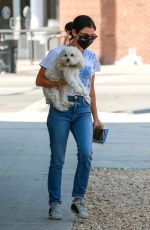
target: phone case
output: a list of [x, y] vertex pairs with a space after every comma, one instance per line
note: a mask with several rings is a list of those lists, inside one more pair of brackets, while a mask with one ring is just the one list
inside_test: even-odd
[[96, 127], [93, 131], [93, 142], [94, 142], [102, 144], [106, 142], [107, 137], [109, 130], [110, 129], [101, 129], [98, 127]]

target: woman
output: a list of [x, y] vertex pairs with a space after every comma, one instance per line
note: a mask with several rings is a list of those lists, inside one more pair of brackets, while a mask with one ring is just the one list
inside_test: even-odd
[[[83, 54], [85, 62], [85, 66], [80, 72], [80, 78], [88, 91], [88, 95], [77, 95], [72, 90], [68, 94], [68, 100], [75, 102], [74, 106], [70, 108], [65, 112], [61, 112], [55, 109], [51, 105], [47, 120], [47, 125], [50, 138], [51, 158], [48, 176], [49, 206], [50, 204], [49, 214], [49, 218], [54, 219], [62, 219], [61, 208], [61, 188], [62, 170], [64, 162], [67, 142], [70, 129], [77, 143], [78, 153], [78, 162], [74, 180], [72, 195], [73, 199], [71, 206], [71, 211], [81, 218], [88, 218], [88, 212], [84, 205], [84, 197], [86, 190], [91, 167], [92, 153], [92, 145], [93, 127], [91, 113], [93, 117], [94, 126], [104, 128], [104, 127], [98, 117], [96, 105], [96, 100], [94, 86], [95, 71], [100, 71], [100, 64], [96, 55], [94, 52], [87, 48], [97, 37], [95, 34], [96, 27], [92, 19], [88, 16], [84, 15], [80, 15], [74, 19], [74, 20], [71, 24], [72, 26], [69, 33], [70, 33], [72, 37], [70, 45], [78, 48]], [[65, 80], [60, 80], [59, 82], [49, 81], [44, 75], [46, 68], [53, 64], [55, 62], [58, 55], [65, 46], [62, 45], [57, 48], [50, 51], [40, 64], [41, 68], [36, 79], [36, 85], [44, 87], [61, 87], [66, 84]]]

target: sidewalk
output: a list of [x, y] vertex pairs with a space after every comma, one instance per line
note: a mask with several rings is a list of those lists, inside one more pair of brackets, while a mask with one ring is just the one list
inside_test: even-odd
[[[73, 219], [70, 209], [71, 197], [71, 193], [73, 182], [73, 177], [76, 165], [76, 147], [72, 135], [70, 135], [67, 152], [65, 166], [64, 164], [62, 187], [62, 195], [64, 216], [62, 221], [52, 221], [47, 218], [48, 206], [47, 179], [47, 174], [49, 163], [49, 144], [48, 135], [45, 124], [40, 122], [0, 122], [0, 170], [0, 205], [1, 209], [0, 216], [0, 229], [5, 230], [30, 230], [34, 229], [71, 230]], [[129, 168], [150, 168], [150, 145], [149, 141], [150, 131], [150, 123], [105, 123], [106, 127], [110, 128], [110, 132], [106, 144], [102, 145], [98, 144], [93, 145], [94, 150], [92, 167]]]
[[[107, 74], [114, 75], [115, 72], [115, 75], [119, 74], [127, 74], [127, 73], [131, 74], [135, 73], [140, 74], [149, 74], [150, 72], [150, 64], [143, 64], [139, 65], [128, 65], [130, 66], [122, 65], [102, 65], [101, 68], [101, 74], [103, 75]], [[24, 60], [18, 60], [17, 63], [17, 74], [20, 75], [25, 75], [29, 74], [29, 75], [33, 74], [37, 74], [37, 73], [40, 68], [39, 64], [40, 62], [41, 61], [37, 61], [35, 62], [31, 65], [30, 61]]]
[[73, 185], [73, 176], [76, 164], [75, 147], [73, 140], [70, 137], [69, 145], [67, 153], [66, 162], [63, 173], [62, 190], [62, 198], [64, 206], [63, 208], [64, 214], [62, 221], [53, 221], [48, 219], [48, 210], [49, 208], [48, 203], [47, 180], [47, 175], [49, 164], [49, 143], [47, 130], [45, 123], [15, 122], [0, 122], [0, 205], [1, 209], [0, 214], [0, 229], [3, 230], [41, 230], [48, 229], [57, 230], [61, 229], [70, 230], [72, 226], [73, 218], [70, 210], [72, 183]]
[[[62, 196], [64, 216], [62, 221], [52, 221], [47, 218], [48, 208], [47, 176], [50, 158], [49, 143], [48, 135], [45, 122], [47, 113], [43, 112], [23, 112], [17, 113], [0, 113], [0, 205], [1, 209], [0, 214], [0, 229], [3, 230], [52, 230], [71, 230], [74, 218], [70, 210], [71, 194], [73, 183], [73, 179], [76, 166], [76, 145], [71, 134], [69, 138], [65, 164], [63, 172], [62, 189]], [[131, 114], [100, 113], [100, 116], [106, 127], [110, 129], [107, 141], [104, 145], [96, 144], [93, 145], [93, 155], [92, 168], [102, 167], [107, 168], [150, 168], [150, 144], [149, 140], [150, 132], [150, 119], [149, 114], [141, 114], [137, 115]], [[112, 67], [102, 66], [103, 70], [103, 75], [108, 74], [113, 75]], [[143, 70], [139, 67], [138, 71], [132, 68], [132, 71], [139, 73]], [[36, 70], [31, 68], [31, 75], [36, 74]], [[148, 73], [147, 66], [143, 72]], [[21, 73], [16, 76], [23, 76]], [[119, 75], [121, 70], [117, 70]]]

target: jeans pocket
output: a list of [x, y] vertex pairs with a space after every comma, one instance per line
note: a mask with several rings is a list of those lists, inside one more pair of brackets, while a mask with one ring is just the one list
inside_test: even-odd
[[91, 113], [91, 108], [89, 103], [85, 101], [84, 102], [80, 102], [79, 107], [79, 113]]

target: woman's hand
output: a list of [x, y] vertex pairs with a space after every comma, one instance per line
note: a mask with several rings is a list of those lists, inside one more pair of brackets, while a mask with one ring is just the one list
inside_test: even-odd
[[59, 81], [62, 86], [68, 84], [66, 80], [64, 79], [62, 79]]
[[94, 120], [94, 128], [98, 127], [102, 129], [104, 129], [104, 125], [99, 119], [99, 118], [95, 119]]

